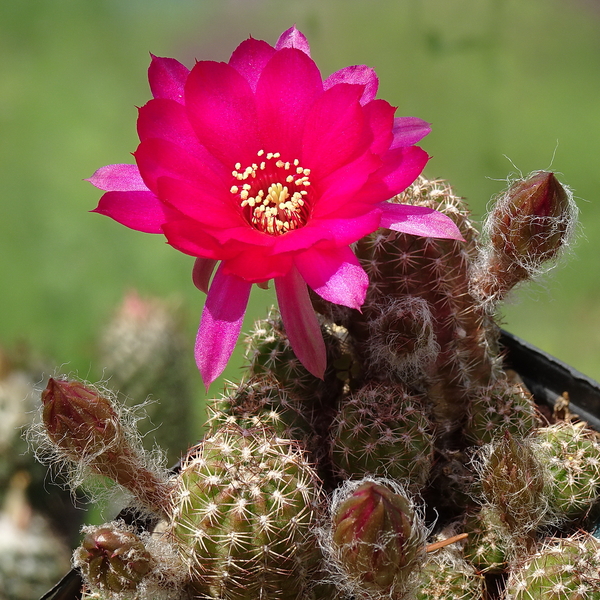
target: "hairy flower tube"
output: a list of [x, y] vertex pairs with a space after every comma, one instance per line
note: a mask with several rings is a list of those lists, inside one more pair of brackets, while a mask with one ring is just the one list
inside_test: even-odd
[[228, 63], [200, 61], [190, 70], [174, 59], [152, 57], [148, 75], [153, 98], [139, 110], [137, 126], [141, 142], [134, 154], [136, 165], [109, 165], [98, 170], [89, 181], [106, 192], [95, 210], [133, 229], [150, 233], [162, 233], [173, 247], [196, 258], [193, 274], [194, 285], [208, 294], [197, 337], [194, 355], [205, 384], [210, 384], [224, 369], [239, 335], [252, 283], [263, 285], [273, 278], [286, 333], [299, 360], [317, 377], [323, 377], [326, 360], [325, 346], [308, 294], [308, 286], [327, 301], [358, 309], [363, 304], [369, 280], [349, 245], [382, 226], [416, 235], [462, 239], [451, 219], [429, 208], [386, 202], [411, 184], [424, 168], [429, 156], [415, 144], [431, 130], [420, 118], [394, 117], [395, 107], [375, 97], [379, 81], [373, 69], [365, 66], [349, 66], [323, 79], [303, 34], [293, 27], [283, 33], [274, 47], [253, 37], [238, 45]]

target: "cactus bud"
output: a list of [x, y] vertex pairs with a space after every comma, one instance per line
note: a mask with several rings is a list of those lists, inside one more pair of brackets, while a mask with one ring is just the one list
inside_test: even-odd
[[340, 585], [357, 598], [401, 597], [414, 583], [412, 574], [425, 557], [424, 543], [427, 532], [411, 500], [400, 487], [387, 480], [364, 479], [344, 486], [337, 493], [333, 502], [330, 538], [323, 542], [332, 566], [340, 575]]
[[105, 525], [98, 527], [88, 527], [81, 546], [75, 551], [74, 562], [81, 570], [85, 579], [92, 587], [117, 593], [127, 590], [133, 590], [153, 568], [153, 560], [142, 541], [134, 532], [115, 523], [115, 526]]
[[102, 453], [111, 441], [122, 436], [119, 419], [110, 402], [78, 381], [57, 380], [50, 378], [47, 386], [42, 395], [44, 425], [51, 441], [62, 449], [69, 458], [77, 461], [82, 455], [90, 456]]
[[541, 262], [552, 258], [559, 250], [567, 230], [567, 223], [564, 219], [564, 212], [569, 209], [569, 197], [567, 192], [551, 172], [541, 171], [524, 180], [518, 181], [510, 187], [506, 194], [506, 203], [498, 203], [491, 217], [498, 219], [496, 226], [491, 232], [490, 241], [496, 249], [517, 261], [524, 256], [535, 258]]
[[118, 409], [110, 400], [91, 387], [76, 381], [58, 380], [51, 378], [42, 395], [42, 418], [46, 434], [56, 453], [74, 463], [87, 466], [92, 472], [109, 478], [131, 491], [144, 505], [158, 512], [165, 512], [168, 485], [166, 479], [148, 467], [142, 453], [133, 441], [135, 435], [121, 421]]
[[507, 525], [517, 535], [525, 535], [551, 520], [548, 507], [548, 500], [550, 476], [539, 457], [540, 448], [530, 440], [519, 438], [506, 431], [503, 437], [481, 448], [482, 464], [480, 468], [481, 486], [483, 494], [488, 503], [497, 510], [501, 521]]
[[499, 300], [519, 282], [534, 276], [541, 270], [542, 264], [554, 258], [570, 239], [577, 216], [577, 211], [570, 192], [562, 186], [552, 172], [538, 171], [526, 179], [515, 182], [499, 199], [484, 226], [489, 245], [478, 267], [473, 283], [474, 292], [483, 300]]

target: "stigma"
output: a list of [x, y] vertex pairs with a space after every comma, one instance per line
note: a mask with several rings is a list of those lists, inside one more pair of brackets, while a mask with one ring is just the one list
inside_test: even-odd
[[279, 153], [266, 153], [262, 149], [257, 152], [257, 161], [243, 168], [241, 163], [236, 163], [232, 175], [235, 180], [229, 191], [235, 196], [244, 215], [249, 224], [259, 231], [272, 235], [280, 235], [299, 228], [306, 224], [309, 214], [309, 206], [308, 202], [310, 182], [310, 170], [301, 166], [299, 160], [284, 161]]

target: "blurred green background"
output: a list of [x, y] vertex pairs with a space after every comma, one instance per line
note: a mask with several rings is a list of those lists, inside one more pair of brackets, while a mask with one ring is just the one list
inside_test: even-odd
[[[161, 237], [132, 232], [106, 218], [87, 212], [94, 208], [101, 193], [83, 180], [104, 164], [134, 161], [129, 153], [136, 149], [135, 110], [149, 99], [146, 71], [150, 54], [175, 57], [191, 67], [196, 59], [226, 60], [239, 42], [250, 35], [274, 43], [281, 32], [295, 23], [309, 38], [313, 55], [324, 75], [350, 64], [368, 64], [376, 69], [381, 81], [379, 96], [398, 106], [398, 115], [415, 115], [433, 123], [433, 132], [421, 145], [433, 156], [425, 175], [449, 179], [458, 194], [468, 198], [476, 218], [481, 218], [491, 196], [503, 190], [508, 174], [551, 168], [573, 189], [580, 205], [582, 228], [572, 255], [538, 285], [523, 288], [502, 311], [506, 328], [600, 380], [600, 236], [600, 4], [560, 0], [365, 0], [21, 0], [0, 2], [0, 280], [1, 284], [0, 347], [27, 341], [66, 370], [91, 378], [103, 372], [94, 359], [97, 333], [127, 289], [180, 300], [186, 309], [190, 354], [204, 298], [191, 284], [192, 259], [169, 248]], [[273, 303], [273, 293], [254, 289], [245, 329]], [[239, 376], [240, 352], [225, 374], [233, 380]], [[215, 395], [222, 386], [219, 380], [210, 390]]]

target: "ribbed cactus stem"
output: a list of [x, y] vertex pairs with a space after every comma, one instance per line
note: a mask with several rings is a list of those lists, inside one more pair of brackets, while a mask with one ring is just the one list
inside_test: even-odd
[[296, 443], [277, 437], [274, 430], [263, 426], [247, 429], [234, 424], [226, 424], [193, 448], [184, 461], [172, 497], [173, 504], [167, 531], [187, 569], [193, 590], [202, 597], [223, 600], [278, 599], [282, 600], [303, 599], [309, 588], [320, 556], [315, 540], [311, 538], [320, 496], [320, 483], [313, 469]]
[[600, 596], [600, 542], [589, 534], [581, 533], [565, 538], [547, 540], [536, 553], [522, 560], [520, 564], [515, 565], [507, 581], [505, 595], [506, 600], [597, 600]]
[[402, 481], [409, 489], [418, 490], [427, 482], [434, 458], [434, 446], [433, 425], [426, 413], [424, 397], [409, 393], [403, 385], [368, 384], [344, 400], [331, 428], [332, 460], [336, 473], [344, 478], [357, 479], [368, 475], [376, 477], [388, 477]]
[[[464, 418], [468, 403], [465, 399], [475, 387], [490, 385], [499, 375], [496, 343], [497, 331], [489, 317], [470, 294], [471, 268], [477, 252], [477, 234], [465, 205], [444, 182], [426, 180], [421, 178], [393, 201], [436, 209], [450, 216], [458, 226], [466, 242], [417, 237], [399, 233], [377, 232], [357, 243], [357, 253], [371, 280], [362, 316], [353, 315], [345, 325], [354, 333], [366, 357], [386, 357], [386, 352], [380, 347], [382, 340], [390, 344], [387, 370], [400, 380], [421, 387], [429, 396], [440, 435], [445, 436], [456, 429]], [[405, 306], [406, 320], [382, 317], [394, 305]], [[402, 357], [393, 338], [400, 341], [415, 336], [415, 342], [402, 344]], [[421, 383], [414, 370], [420, 370]], [[415, 318], [408, 318], [412, 311]], [[366, 325], [360, 326], [361, 318]]]

